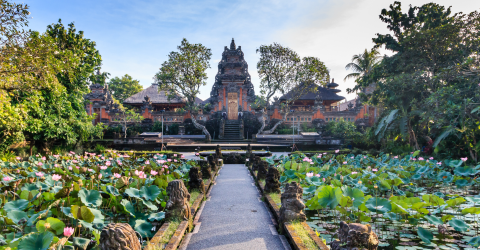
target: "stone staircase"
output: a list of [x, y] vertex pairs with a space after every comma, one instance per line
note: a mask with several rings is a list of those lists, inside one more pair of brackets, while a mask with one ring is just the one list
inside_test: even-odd
[[239, 120], [227, 120], [225, 123], [224, 140], [227, 139], [244, 139], [240, 137], [240, 124]]

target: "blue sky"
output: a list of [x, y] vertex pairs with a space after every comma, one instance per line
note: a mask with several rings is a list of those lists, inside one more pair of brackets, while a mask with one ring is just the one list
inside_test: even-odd
[[[351, 100], [356, 94], [346, 94], [345, 89], [355, 86], [353, 81], [344, 82], [343, 78], [349, 73], [344, 68], [353, 55], [373, 46], [371, 38], [377, 33], [387, 33], [386, 26], [377, 18], [382, 8], [386, 8], [394, 1], [380, 0], [289, 0], [245, 0], [241, 1], [227, 0], [186, 1], [124, 0], [27, 0], [31, 14], [29, 28], [43, 32], [49, 24], [56, 23], [60, 18], [65, 25], [74, 21], [77, 30], [83, 30], [86, 37], [96, 42], [103, 60], [102, 70], [111, 73], [111, 77], [129, 74], [146, 88], [153, 82], [152, 78], [166, 59], [169, 52], [175, 50], [183, 38], [187, 38], [189, 42], [200, 43], [212, 49], [211, 69], [207, 71], [208, 76], [207, 85], [201, 88], [200, 98], [208, 99], [224, 46], [229, 45], [233, 36], [237, 45], [242, 46], [252, 79], [258, 93], [259, 80], [256, 71], [258, 56], [254, 51], [261, 45], [277, 42], [296, 51], [302, 56], [315, 56], [320, 58], [330, 70], [330, 74], [340, 86], [341, 94]], [[434, 2], [447, 6], [451, 5], [454, 12], [469, 12], [480, 9], [479, 0], [438, 0]], [[410, 4], [419, 5], [432, 1], [417, 0], [401, 1], [405, 10]]]

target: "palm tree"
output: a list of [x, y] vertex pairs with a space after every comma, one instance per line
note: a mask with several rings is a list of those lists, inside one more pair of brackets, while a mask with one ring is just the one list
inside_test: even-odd
[[366, 48], [363, 53], [352, 56], [352, 62], [346, 65], [346, 70], [351, 70], [354, 72], [349, 74], [344, 78], [344, 81], [351, 78], [356, 79], [365, 75], [368, 75], [376, 65], [377, 65], [381, 58], [379, 51], [377, 49], [373, 49], [369, 51]]

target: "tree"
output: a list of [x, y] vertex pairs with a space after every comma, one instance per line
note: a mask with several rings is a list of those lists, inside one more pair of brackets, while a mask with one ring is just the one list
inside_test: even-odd
[[369, 74], [373, 69], [377, 65], [381, 58], [380, 58], [378, 50], [375, 48], [369, 51], [366, 48], [363, 53], [352, 56], [352, 62], [346, 65], [346, 70], [351, 70], [354, 72], [347, 75], [344, 79], [344, 81], [351, 78], [356, 79]]
[[[364, 75], [359, 78], [353, 91], [364, 88], [372, 82], [376, 82], [377, 86], [371, 95], [364, 95], [372, 105], [382, 105], [387, 111], [384, 119], [380, 120], [376, 131], [380, 138], [390, 133], [396, 137], [394, 130], [386, 130], [397, 126], [401, 138], [419, 150], [418, 139], [428, 136], [439, 136], [438, 122], [447, 113], [445, 108], [451, 108], [450, 105], [457, 105], [467, 109], [474, 109], [469, 103], [473, 103], [475, 97], [471, 95], [467, 98], [467, 105], [462, 99], [445, 93], [454, 94], [454, 90], [465, 91], [473, 93], [477, 85], [473, 77], [463, 73], [465, 65], [476, 66], [470, 63], [476, 59], [479, 51], [479, 43], [478, 39], [480, 18], [478, 12], [473, 12], [467, 15], [462, 13], [452, 14], [450, 9], [433, 3], [426, 4], [419, 7], [412, 6], [403, 14], [400, 2], [396, 2], [387, 9], [383, 9], [379, 18], [386, 24], [392, 34], [378, 34], [373, 40], [376, 48], [383, 46], [395, 54], [391, 56], [385, 56], [382, 60], [368, 75]], [[460, 124], [467, 124], [453, 118], [452, 126], [463, 131]]]
[[127, 136], [128, 124], [131, 123], [135, 123], [140, 122], [144, 119], [142, 115], [133, 111], [134, 110], [128, 110], [123, 107], [124, 106], [119, 106], [121, 107], [113, 112], [112, 111], [114, 118], [113, 116], [113, 120], [118, 122], [122, 125], [122, 129], [124, 133], [124, 138], [128, 137]]
[[198, 108], [195, 104], [195, 98], [199, 93], [199, 88], [206, 85], [206, 81], [207, 77], [206, 73], [206, 69], [210, 68], [209, 60], [211, 59], [212, 51], [201, 44], [191, 44], [184, 38], [178, 47], [178, 52], [172, 51], [168, 56], [168, 60], [163, 63], [159, 71], [154, 77], [155, 82], [159, 84], [159, 89], [167, 91], [169, 99], [177, 97], [179, 92], [186, 100], [186, 104], [185, 108], [190, 112], [194, 126], [198, 129], [202, 129], [206, 136], [208, 141], [210, 141], [211, 137], [207, 129], [196, 121], [195, 115], [198, 111]]
[[260, 59], [257, 64], [257, 68], [261, 81], [260, 86], [265, 105], [268, 107], [270, 98], [278, 93], [284, 94], [289, 93], [287, 100], [281, 106], [281, 111], [284, 115], [283, 119], [278, 122], [268, 131], [264, 131], [265, 125], [265, 107], [263, 107], [262, 113], [259, 119], [262, 125], [257, 134], [270, 134], [281, 124], [285, 121], [290, 109], [289, 106], [309, 91], [316, 90], [317, 85], [325, 85], [328, 80], [328, 70], [324, 64], [318, 58], [312, 57], [307, 57], [303, 58], [299, 57], [297, 53], [292, 50], [277, 43], [272, 45], [262, 45], [257, 51], [260, 55]]
[[119, 77], [115, 77], [110, 80], [108, 84], [110, 90], [114, 98], [118, 100], [121, 104], [126, 99], [131, 96], [143, 90], [143, 88], [140, 84], [138, 80], [134, 80], [130, 75], [126, 74], [120, 78]]

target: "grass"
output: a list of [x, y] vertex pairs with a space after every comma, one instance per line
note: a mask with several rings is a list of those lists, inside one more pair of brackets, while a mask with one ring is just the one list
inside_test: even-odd
[[269, 193], [268, 195], [271, 197], [273, 201], [277, 204], [280, 209], [281, 205], [281, 194], [279, 193]]
[[259, 183], [262, 188], [266, 187], [265, 186], [265, 180], [259, 180]]
[[206, 184], [209, 180], [210, 179], [203, 179], [204, 184]]
[[170, 240], [173, 235], [178, 227], [180, 223], [180, 220], [172, 220], [169, 225], [162, 238], [160, 242], [160, 244], [167, 244]]
[[295, 221], [291, 223], [291, 224], [293, 228], [302, 241], [304, 245], [305, 245], [307, 249], [319, 249], [315, 242], [310, 238], [308, 230], [304, 228], [304, 227], [301, 222]]
[[190, 192], [190, 202], [189, 200], [190, 205], [194, 205], [193, 204], [198, 197], [201, 193], [197, 190], [194, 190]]

